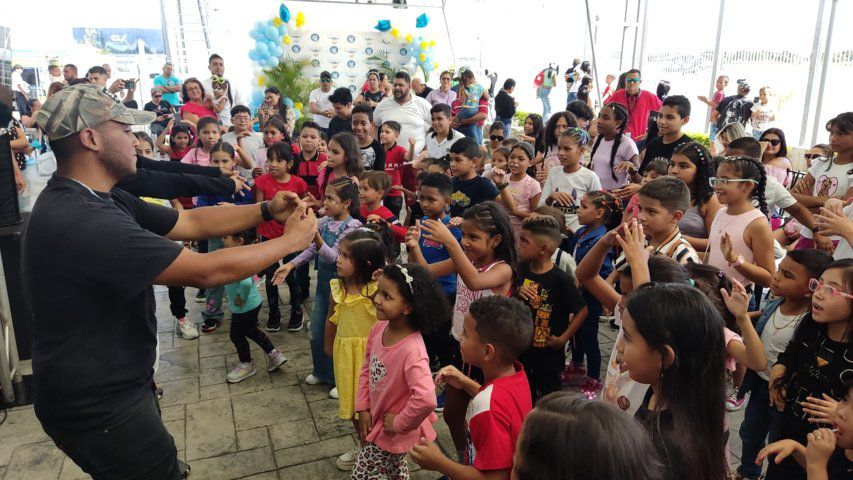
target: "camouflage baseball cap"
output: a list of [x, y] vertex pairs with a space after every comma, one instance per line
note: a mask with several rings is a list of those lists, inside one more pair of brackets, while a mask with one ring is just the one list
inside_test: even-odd
[[146, 125], [152, 123], [156, 118], [155, 113], [139, 110], [129, 109], [109, 95], [102, 87], [89, 84], [78, 84], [64, 89], [54, 94], [47, 99], [36, 115], [36, 122], [44, 131], [50, 140], [57, 140], [77, 133], [86, 128], [91, 128], [111, 120], [128, 125]]

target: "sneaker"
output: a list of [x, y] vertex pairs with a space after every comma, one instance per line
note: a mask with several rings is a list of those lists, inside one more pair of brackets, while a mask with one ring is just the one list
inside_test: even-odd
[[303, 328], [303, 312], [301, 307], [292, 307], [290, 317], [289, 323], [287, 329], [290, 332], [297, 332]]
[[725, 405], [727, 412], [733, 412], [738, 411], [744, 408], [746, 404], [746, 397], [738, 399], [737, 396], [737, 391], [734, 391], [726, 400]]
[[181, 461], [183, 460], [178, 459], [177, 461], [178, 463], [179, 471], [181, 478], [186, 478], [189, 476], [191, 469], [190, 465], [188, 463]]
[[585, 365], [579, 365], [569, 364], [564, 370], [562, 374], [562, 380], [565, 384], [578, 387], [584, 384], [587, 371]]
[[226, 375], [227, 382], [232, 383], [238, 383], [256, 374], [256, 370], [253, 362], [243, 363], [238, 361], [234, 369]]
[[199, 289], [195, 297], [195, 301], [198, 303], [205, 303], [205, 289]]
[[289, 360], [283, 354], [275, 349], [268, 354], [267, 353], [268, 360], [267, 371], [271, 372], [277, 369]]
[[317, 385], [324, 382], [318, 377], [313, 375], [314, 374], [309, 374], [305, 379], [305, 383], [309, 385]]
[[281, 325], [280, 321], [274, 321], [268, 320], [267, 326], [266, 326], [265, 330], [269, 332], [276, 332], [280, 331], [281, 327]]
[[329, 397], [333, 399], [339, 399], [339, 396], [337, 387], [335, 387], [331, 389], [329, 393]]
[[339, 456], [336, 460], [336, 464], [338, 468], [343, 471], [351, 471], [353, 468], [357, 457], [360, 450], [357, 447], [352, 450], [344, 453]]
[[158, 400], [162, 399], [164, 392], [163, 388], [159, 386], [156, 386], [155, 390], [155, 394], [156, 394]]
[[446, 395], [446, 389], [442, 387], [441, 393], [436, 396], [436, 401], [437, 405], [434, 411], [437, 412], [443, 412], [445, 407]]
[[182, 338], [189, 340], [191, 340], [199, 337], [199, 333], [197, 328], [195, 324], [191, 322], [186, 320], [185, 318], [177, 319], [176, 326]]
[[594, 379], [589, 377], [585, 377], [585, 379], [580, 389], [582, 394], [586, 396], [588, 399], [592, 400], [596, 398], [603, 387], [603, 385], [598, 379]]
[[205, 333], [211, 333], [216, 331], [220, 325], [221, 322], [217, 320], [205, 320], [205, 321], [200, 330]]

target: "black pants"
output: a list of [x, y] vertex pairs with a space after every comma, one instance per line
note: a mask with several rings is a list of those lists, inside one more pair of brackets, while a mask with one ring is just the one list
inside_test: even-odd
[[561, 373], [565, 365], [565, 353], [561, 350], [555, 350], [548, 347], [541, 348], [531, 347], [520, 356], [519, 360], [524, 367], [530, 386], [532, 399], [534, 403], [543, 396], [561, 389]]
[[[423, 335], [423, 338], [431, 366], [437, 359], [438, 367], [444, 367], [453, 364], [453, 359], [458, 345], [454, 338], [451, 336], [452, 318], [439, 324], [434, 331]], [[455, 294], [446, 296], [452, 311], [455, 300]]]
[[168, 292], [170, 303], [170, 310], [173, 316], [177, 319], [184, 318], [188, 312], [186, 308], [185, 287], [179, 286], [168, 286]]
[[247, 363], [251, 361], [250, 347], [247, 338], [252, 340], [262, 348], [267, 353], [271, 352], [275, 348], [269, 339], [258, 327], [258, 315], [262, 306], [260, 304], [254, 309], [244, 313], [232, 313], [231, 322], [230, 339], [236, 348], [240, 362]]
[[[300, 308], [302, 304], [308, 297], [310, 288], [309, 265], [306, 263], [292, 271], [285, 279], [289, 292], [291, 309]], [[279, 297], [278, 286], [272, 284], [274, 272], [278, 269], [281, 264], [280, 262], [275, 262], [260, 273], [265, 276], [265, 286], [268, 302], [268, 324], [277, 325], [281, 323], [281, 315], [279, 305], [280, 298]], [[297, 252], [284, 258], [282, 262], [286, 263], [295, 258], [302, 252]]]
[[124, 419], [115, 425], [88, 431], [62, 431], [45, 428], [46, 432], [60, 449], [88, 474], [96, 480], [124, 480], [128, 479], [177, 480], [181, 478], [177, 458], [177, 451], [174, 440], [165, 427], [161, 419], [155, 396], [152, 392]]
[[398, 197], [385, 197], [383, 202], [385, 207], [389, 209], [399, 220], [403, 205], [403, 195]]

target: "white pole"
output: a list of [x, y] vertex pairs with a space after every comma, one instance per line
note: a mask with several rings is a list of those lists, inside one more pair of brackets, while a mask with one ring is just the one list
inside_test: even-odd
[[[720, 63], [720, 49], [721, 39], [725, 9], [725, 0], [720, 0], [714, 52], [709, 92], [709, 98], [712, 98], [715, 91], [715, 85]], [[712, 113], [709, 109], [706, 120], [706, 125], [709, 125]]]
[[817, 98], [817, 104], [815, 110], [813, 130], [811, 144], [816, 144], [818, 132], [821, 122], [822, 105], [828, 67], [831, 62], [831, 48], [834, 26], [836, 7], [839, 0], [832, 0], [826, 40], [823, 58], [823, 63], [821, 71], [820, 82]]
[[811, 97], [815, 71], [819, 54], [820, 37], [821, 37], [823, 18], [824, 14], [825, 0], [820, 0], [819, 4], [814, 32], [812, 50], [809, 65], [808, 81], [806, 91], [806, 95], [804, 104], [801, 128], [799, 140], [799, 145], [804, 145], [806, 134], [809, 118], [809, 113], [811, 102]]
[[589, 0], [585, 0], [587, 21], [587, 29], [591, 46], [593, 73], [598, 99], [598, 105], [602, 104], [601, 90], [598, 75], [598, 68], [595, 49], [595, 41], [593, 37], [593, 32]]

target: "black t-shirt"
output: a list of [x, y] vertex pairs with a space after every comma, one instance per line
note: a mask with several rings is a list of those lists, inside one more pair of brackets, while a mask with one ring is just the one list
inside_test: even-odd
[[417, 94], [417, 97], [418, 96], [425, 99], [433, 89], [432, 88], [428, 86], [424, 86], [424, 90], [420, 93]]
[[716, 110], [719, 114], [717, 122], [718, 129], [722, 129], [726, 124], [738, 122], [745, 126], [751, 117], [751, 111], [753, 103], [742, 96], [736, 95], [726, 97], [717, 105]]
[[376, 93], [372, 93], [368, 91], [363, 92], [362, 95], [364, 99], [378, 103], [382, 101], [386, 96], [384, 92], [379, 89]]
[[[531, 271], [531, 265], [525, 262], [519, 265], [519, 276], [522, 282], [521, 286], [534, 286], [539, 296], [538, 302], [524, 301], [532, 310], [534, 328], [533, 347], [542, 348], [548, 348], [548, 339], [550, 335], [558, 336], [563, 334], [568, 326], [569, 315], [574, 314], [581, 310], [586, 304], [568, 274], [561, 270], [555, 265], [548, 271], [542, 274], [537, 274]], [[562, 350], [554, 351], [563, 355]]]
[[362, 168], [366, 171], [384, 171], [385, 165], [386, 151], [382, 144], [378, 140], [374, 140], [368, 147], [360, 147], [362, 162]]
[[829, 459], [827, 466], [827, 471], [829, 480], [848, 480], [853, 478], [853, 462], [847, 457], [843, 448], [837, 448], [835, 450]]
[[648, 408], [651, 397], [654, 392], [650, 387], [634, 416], [647, 430], [668, 474], [666, 480], [673, 480], [689, 478], [690, 467], [683, 463], [683, 458], [679, 454], [682, 445], [673, 437], [674, 427], [672, 416], [670, 410], [663, 410], [655, 414]]
[[452, 180], [453, 192], [451, 196], [451, 200], [450, 213], [451, 217], [461, 217], [465, 210], [472, 206], [485, 201], [493, 201], [500, 194], [493, 182], [486, 178], [479, 175], [470, 180], [461, 180], [455, 177]]
[[509, 95], [506, 91], [500, 90], [495, 97], [495, 112], [498, 117], [503, 118], [512, 118], [515, 114], [516, 108], [513, 97]]
[[[169, 114], [173, 114], [173, 108], [170, 103], [165, 100], [161, 100], [159, 104], [155, 105], [153, 102], [149, 102], [144, 105], [143, 109], [147, 111], [154, 112], [158, 116]], [[151, 122], [160, 124], [165, 127], [168, 123], [170, 119], [165, 119], [161, 122]]]
[[661, 159], [668, 163], [675, 150], [682, 145], [693, 140], [686, 135], [683, 135], [674, 142], [668, 144], [664, 143], [662, 135], [649, 141], [646, 146], [644, 157], [639, 170], [642, 173], [650, 162], [654, 160]]
[[347, 132], [352, 133], [352, 122], [351, 118], [343, 119], [337, 116], [336, 116], [331, 119], [329, 124], [328, 131], [329, 138], [338, 133], [343, 132]]
[[22, 259], [24, 284], [33, 309], [32, 365], [36, 392], [35, 414], [47, 428], [78, 431], [102, 428], [122, 420], [151, 391], [157, 336], [152, 281], [176, 259], [182, 249], [180, 245], [161, 236], [172, 230], [179, 218], [176, 210], [147, 203], [121, 190], [115, 189], [110, 193], [94, 192], [74, 180], [54, 175], [36, 201], [24, 235]]

